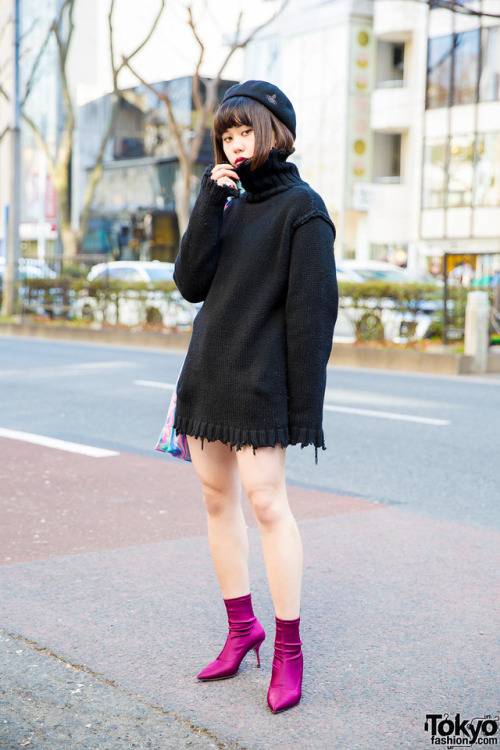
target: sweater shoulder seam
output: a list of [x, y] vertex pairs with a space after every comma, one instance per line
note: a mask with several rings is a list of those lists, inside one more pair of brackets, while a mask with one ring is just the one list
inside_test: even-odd
[[316, 207], [311, 209], [307, 212], [298, 217], [292, 224], [292, 232], [309, 221], [314, 218], [320, 218], [326, 222], [332, 229], [335, 237], [336, 233], [335, 227], [330, 217], [327, 212]]

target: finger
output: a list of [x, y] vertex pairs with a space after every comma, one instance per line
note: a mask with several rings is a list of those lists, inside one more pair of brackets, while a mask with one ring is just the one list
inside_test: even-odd
[[236, 183], [228, 178], [222, 178], [218, 180], [217, 179], [217, 184], [221, 186], [226, 186], [231, 187], [237, 189], [237, 187]]
[[238, 175], [234, 168], [230, 165], [224, 164], [219, 164], [214, 167], [211, 174], [214, 179], [218, 179], [224, 176], [230, 177], [230, 178], [238, 180]]

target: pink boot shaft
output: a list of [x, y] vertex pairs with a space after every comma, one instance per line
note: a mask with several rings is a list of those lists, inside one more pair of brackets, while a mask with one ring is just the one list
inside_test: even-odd
[[274, 714], [296, 705], [300, 701], [303, 670], [303, 657], [301, 648], [302, 644], [299, 633], [300, 617], [292, 621], [281, 620], [276, 617], [276, 631], [275, 646], [271, 681], [267, 698], [270, 709]]
[[252, 611], [251, 594], [241, 597], [224, 600], [227, 612], [229, 625], [229, 633], [224, 648], [215, 661], [210, 664], [199, 673], [198, 679], [205, 681], [223, 679], [234, 676], [238, 671], [241, 663], [246, 654], [252, 649], [256, 652], [257, 666], [260, 667], [259, 649], [265, 638], [265, 632]]

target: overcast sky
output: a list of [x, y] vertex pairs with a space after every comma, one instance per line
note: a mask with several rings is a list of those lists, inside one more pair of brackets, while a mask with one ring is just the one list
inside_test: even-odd
[[[150, 82], [192, 74], [200, 50], [187, 23], [186, 3], [181, 0], [166, 0], [166, 9], [156, 32], [145, 49], [134, 58], [134, 64], [141, 75]], [[223, 39], [234, 33], [240, 11], [244, 12], [242, 26], [247, 32], [270, 16], [280, 4], [279, 0], [205, 0], [193, 0], [194, 14], [200, 36], [206, 48], [206, 61], [202, 69], [202, 74], [209, 76], [214, 74], [227, 53], [227, 46], [223, 47]], [[95, 90], [92, 84], [79, 87], [79, 103], [110, 88], [107, 16], [109, 4], [97, 0], [92, 14], [93, 22], [89, 26], [89, 12], [91, 3], [86, 4], [85, 0], [78, 0], [76, 22], [85, 37], [85, 44], [96, 45], [101, 73], [97, 86], [101, 91]], [[160, 5], [159, 0], [116, 0], [115, 11], [114, 35], [116, 47], [116, 57], [129, 53], [144, 38]], [[243, 55], [238, 51], [223, 73], [225, 78], [240, 79], [242, 74]], [[121, 87], [137, 85], [137, 79], [125, 70], [120, 80]], [[86, 23], [78, 25], [79, 14], [86, 14]]]

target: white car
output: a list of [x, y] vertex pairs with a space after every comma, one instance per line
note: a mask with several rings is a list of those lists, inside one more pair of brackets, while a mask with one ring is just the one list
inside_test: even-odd
[[[57, 276], [56, 272], [52, 270], [48, 264], [35, 258], [23, 258], [25, 257], [19, 259], [19, 264], [18, 266], [20, 279], [52, 278], [56, 278]], [[0, 260], [0, 280], [4, 280], [6, 265], [6, 260], [3, 256]]]
[[[145, 323], [161, 323], [167, 327], [190, 329], [198, 310], [195, 306], [183, 299], [177, 288], [167, 293], [151, 288], [145, 295], [135, 290], [131, 289], [120, 294], [118, 304], [114, 300], [100, 298], [91, 294], [85, 289], [77, 295], [72, 307], [72, 318], [85, 318], [99, 323], [122, 324], [129, 326], [135, 326]], [[117, 281], [134, 283], [141, 282], [148, 283], [173, 281], [174, 264], [157, 261], [146, 262], [142, 261], [112, 261], [93, 266], [87, 276], [88, 281], [103, 281], [104, 285], [108, 282]]]
[[[339, 315], [335, 330], [334, 341], [352, 343], [358, 339], [371, 340], [383, 339], [397, 343], [403, 343], [409, 340], [420, 340], [424, 338], [435, 320], [442, 305], [440, 300], [429, 300], [420, 304], [420, 310], [415, 313], [410, 312], [404, 313], [394, 309], [395, 305], [390, 299], [365, 299], [362, 307], [351, 306], [349, 298], [344, 298], [339, 308]], [[385, 281], [389, 283], [429, 283], [438, 286], [439, 282], [424, 274], [411, 272], [398, 266], [382, 261], [368, 261], [342, 260], [337, 265], [337, 282], [358, 282]]]

